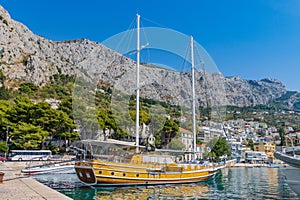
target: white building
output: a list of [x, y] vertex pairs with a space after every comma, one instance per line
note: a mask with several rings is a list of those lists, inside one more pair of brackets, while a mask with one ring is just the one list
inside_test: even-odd
[[223, 129], [213, 128], [215, 127], [204, 126], [200, 126], [199, 128], [198, 139], [203, 140], [201, 141], [207, 142], [214, 138], [215, 137], [221, 137], [225, 135], [225, 134]]
[[185, 149], [188, 150], [192, 148], [193, 146], [193, 133], [190, 131], [183, 128], [179, 127], [179, 129], [181, 136], [181, 140], [184, 145], [185, 145]]

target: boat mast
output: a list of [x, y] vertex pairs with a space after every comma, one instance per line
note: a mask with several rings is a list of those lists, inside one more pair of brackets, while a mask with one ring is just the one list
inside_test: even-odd
[[137, 55], [136, 60], [137, 58], [136, 65], [136, 153], [139, 153], [139, 86], [139, 76], [140, 58], [140, 15], [138, 14], [136, 15], [137, 21]]
[[196, 160], [196, 123], [195, 106], [195, 75], [194, 58], [194, 43], [193, 38], [194, 37], [190, 36], [190, 41], [191, 55], [191, 59], [192, 77], [192, 124], [193, 128], [192, 133], [193, 131], [193, 152], [194, 160]]

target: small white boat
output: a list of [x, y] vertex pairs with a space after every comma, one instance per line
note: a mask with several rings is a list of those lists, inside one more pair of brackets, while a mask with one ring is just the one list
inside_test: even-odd
[[55, 164], [45, 165], [30, 167], [26, 168], [22, 170], [21, 171], [21, 172], [29, 175], [54, 173], [70, 174], [75, 173], [75, 171], [74, 164], [67, 163], [69, 164], [63, 163], [65, 164]]
[[300, 156], [298, 155], [290, 155], [286, 153], [280, 152], [278, 152], [278, 151], [274, 153], [274, 155], [276, 158], [281, 160], [289, 165], [294, 167], [296, 168], [300, 168]]
[[300, 157], [299, 153], [300, 147], [298, 146], [294, 146], [293, 143], [293, 139], [290, 137], [286, 135], [285, 138], [290, 140], [292, 145], [291, 147], [285, 147], [282, 152], [276, 151], [274, 154], [275, 158], [276, 158], [284, 162], [289, 165], [283, 170], [283, 171], [286, 181], [291, 188], [300, 196]]
[[269, 163], [268, 168], [280, 168], [281, 166], [274, 164], [270, 164]]
[[296, 193], [300, 196], [300, 172], [299, 168], [294, 167], [290, 166], [287, 166], [283, 171], [284, 176], [285, 180], [288, 184], [293, 190]]

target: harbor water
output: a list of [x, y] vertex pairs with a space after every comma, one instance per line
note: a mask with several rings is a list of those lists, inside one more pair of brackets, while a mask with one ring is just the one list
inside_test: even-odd
[[224, 169], [212, 180], [195, 184], [185, 184], [143, 187], [124, 187], [112, 188], [88, 187], [81, 183], [80, 183], [75, 174], [57, 174], [37, 175], [32, 177], [52, 188], [76, 200], [103, 199], [126, 199], [130, 200], [135, 199], [187, 199], [279, 199], [300, 199], [294, 191], [287, 184], [282, 170], [286, 168], [269, 168], [263, 167], [261, 168], [228, 168]]

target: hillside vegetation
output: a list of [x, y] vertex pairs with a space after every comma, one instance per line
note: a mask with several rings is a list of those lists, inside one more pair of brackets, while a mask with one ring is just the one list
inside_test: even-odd
[[[135, 95], [128, 96], [123, 94], [122, 98], [128, 99], [129, 109], [126, 114], [119, 112], [117, 116], [112, 109], [118, 110], [122, 110], [122, 105], [115, 105], [111, 103], [113, 88], [109, 83], [99, 82], [97, 91], [91, 94], [95, 100], [95, 109], [85, 105], [85, 99], [81, 100], [78, 106], [82, 108], [79, 112], [74, 113], [72, 102], [72, 94], [75, 87], [83, 87], [74, 83], [74, 76], [70, 76], [61, 74], [52, 76], [50, 83], [40, 87], [30, 82], [20, 82], [17, 90], [8, 90], [3, 84], [6, 78], [1, 72], [0, 74], [1, 85], [0, 89], [1, 97], [0, 110], [0, 140], [5, 141], [7, 132], [10, 149], [35, 149], [46, 148], [57, 152], [64, 149], [74, 140], [83, 139], [83, 134], [90, 136], [95, 136], [95, 131], [92, 126], [86, 127], [79, 126], [80, 132], [74, 130], [79, 128], [74, 124], [82, 124], [73, 117], [80, 114], [80, 120], [87, 120], [83, 123], [93, 123], [102, 130], [104, 135], [105, 130], [109, 130], [109, 137], [114, 139], [129, 140], [134, 139], [135, 104]], [[140, 125], [144, 124], [149, 125], [148, 133], [155, 135], [157, 147], [163, 147], [175, 137], [179, 135], [179, 126], [191, 130], [191, 121], [189, 117], [185, 122], [179, 121], [180, 117], [189, 115], [189, 108], [172, 105], [150, 99], [141, 98], [140, 121]], [[295, 93], [290, 92], [285, 95], [273, 101], [266, 105], [260, 105], [249, 107], [244, 107], [226, 106], [226, 120], [242, 118], [266, 123], [270, 126], [274, 126], [289, 125], [299, 130], [299, 114], [287, 109], [282, 102]], [[211, 109], [203, 107], [199, 109], [200, 114], [199, 122], [210, 119]], [[51, 107], [49, 103], [44, 101], [48, 99], [60, 100], [56, 109]], [[155, 112], [151, 114], [151, 110], [156, 106], [165, 110], [165, 114]], [[88, 116], [90, 112], [95, 112], [97, 117], [91, 122]], [[63, 141], [59, 147], [51, 144], [55, 140]], [[119, 125], [125, 123], [125, 128]]]

